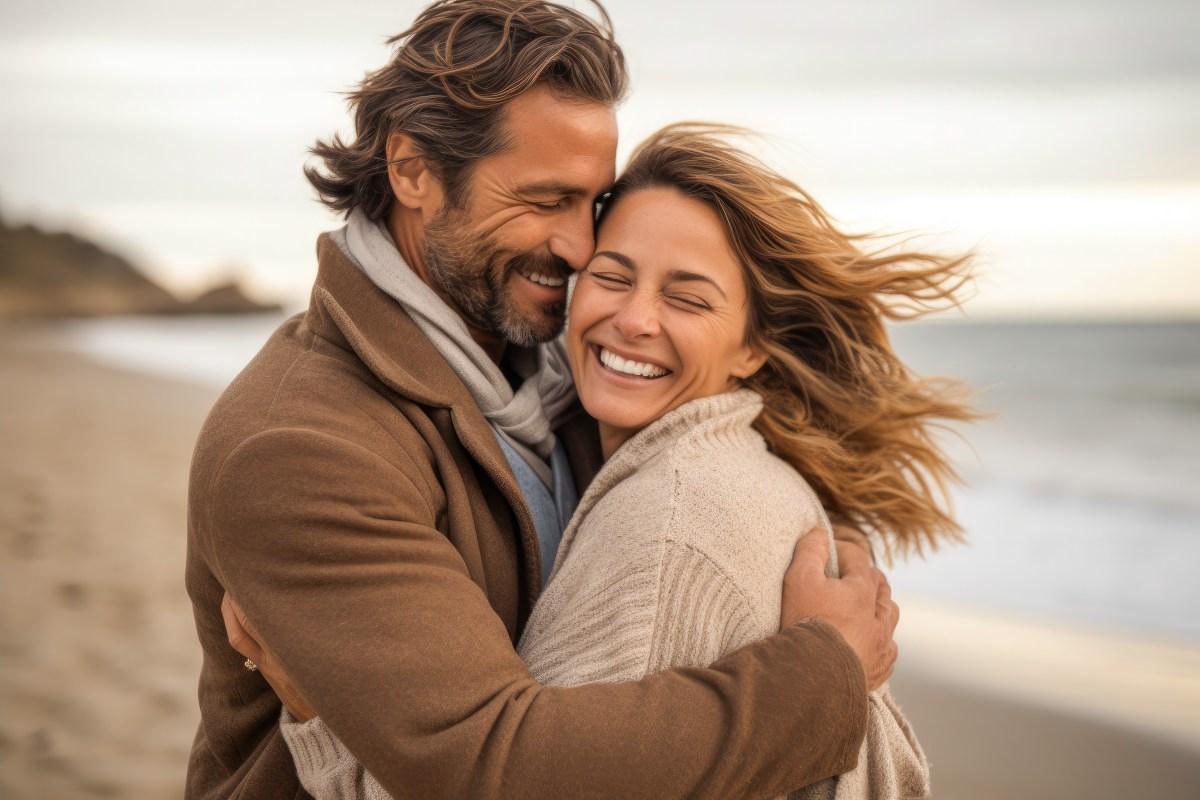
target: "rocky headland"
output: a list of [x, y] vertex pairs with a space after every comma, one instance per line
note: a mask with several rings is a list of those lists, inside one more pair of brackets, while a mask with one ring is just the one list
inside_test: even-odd
[[238, 284], [230, 282], [214, 286], [189, 301], [179, 298], [147, 277], [124, 257], [71, 232], [47, 232], [31, 224], [12, 225], [0, 220], [0, 317], [100, 316], [130, 314], [202, 314], [255, 313], [279, 310], [279, 305], [261, 303], [247, 296]]

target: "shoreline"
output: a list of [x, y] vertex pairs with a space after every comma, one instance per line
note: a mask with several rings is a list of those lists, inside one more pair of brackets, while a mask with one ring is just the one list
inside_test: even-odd
[[[0, 365], [7, 389], [0, 421], [8, 456], [0, 462], [0, 566], [0, 707], [0, 797], [178, 797], [196, 721], [195, 683], [201, 661], [183, 581], [187, 473], [194, 437], [220, 389], [202, 383], [142, 374], [61, 349], [44, 331], [5, 324]], [[1184, 797], [1200, 783], [1200, 644], [1098, 631], [1076, 625], [970, 611], [899, 597], [904, 615], [898, 633], [901, 655], [893, 686], [930, 758], [937, 798]]]
[[1135, 635], [998, 612], [970, 611], [899, 597], [903, 616], [897, 634], [901, 655], [891, 684], [930, 760], [935, 797], [971, 800], [1004, 800], [1008, 798], [1186, 798], [1200, 785], [1200, 643], [1184, 643], [1168, 637]]
[[1159, 634], [1122, 632], [1049, 619], [980, 609], [958, 610], [944, 604], [905, 598], [898, 638], [909, 667], [944, 683], [1034, 704], [1104, 725], [1120, 727], [1158, 738], [1200, 756], [1200, 642]]

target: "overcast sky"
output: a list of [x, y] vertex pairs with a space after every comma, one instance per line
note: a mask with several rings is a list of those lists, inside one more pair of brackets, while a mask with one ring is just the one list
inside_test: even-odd
[[[747, 123], [773, 136], [774, 160], [842, 217], [860, 226], [929, 229], [950, 245], [982, 244], [989, 273], [975, 307], [984, 313], [1200, 313], [1200, 45], [1200, 3], [1164, 0], [1136, 3], [1107, 0], [705, 1], [678, 3], [615, 0], [607, 4], [631, 63], [635, 92], [620, 114], [625, 151], [658, 125], [684, 117]], [[298, 169], [312, 140], [348, 126], [339, 92], [386, 59], [385, 37], [406, 27], [423, 2], [178, 3], [113, 0], [4, 4], [0, 18], [0, 214], [84, 230], [123, 250], [177, 289], [192, 290], [222, 271], [244, 270], [257, 290], [301, 299], [312, 274], [312, 238], [335, 221], [317, 206]]]

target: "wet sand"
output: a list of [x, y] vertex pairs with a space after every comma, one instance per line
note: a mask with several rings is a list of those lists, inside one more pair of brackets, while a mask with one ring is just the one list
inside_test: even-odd
[[[183, 582], [186, 478], [192, 443], [218, 390], [124, 372], [54, 349], [39, 332], [0, 328], [0, 434], [4, 443], [0, 471], [0, 798], [175, 798], [181, 796], [186, 758], [198, 718], [194, 691], [200, 656]], [[906, 611], [901, 630], [902, 662], [892, 688], [914, 723], [932, 764], [935, 795], [941, 800], [991, 800], [995, 798], [1191, 798], [1200, 790], [1200, 672], [1193, 672], [1197, 647], [1175, 646], [923, 608], [900, 599]]]

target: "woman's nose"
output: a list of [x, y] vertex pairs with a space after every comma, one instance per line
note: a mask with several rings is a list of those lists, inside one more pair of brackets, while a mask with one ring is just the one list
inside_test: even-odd
[[657, 304], [653, 298], [634, 290], [626, 295], [626, 301], [613, 319], [613, 326], [627, 339], [657, 336], [660, 330]]

